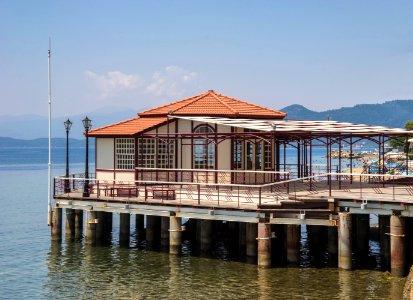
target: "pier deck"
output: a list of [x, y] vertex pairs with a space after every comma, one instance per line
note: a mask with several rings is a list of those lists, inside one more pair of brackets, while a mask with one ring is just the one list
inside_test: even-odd
[[413, 189], [409, 177], [391, 176], [368, 176], [364, 174], [353, 175], [351, 179], [347, 174], [322, 174], [305, 178], [300, 178], [259, 185], [221, 184], [194, 182], [156, 182], [150, 181], [128, 182], [110, 182], [101, 180], [91, 179], [88, 186], [89, 196], [83, 197], [84, 179], [71, 180], [71, 189], [64, 191], [65, 179], [57, 178], [55, 182], [55, 198], [58, 203], [67, 203], [60, 200], [76, 200], [79, 205], [84, 204], [98, 203], [106, 205], [132, 205], [149, 207], [153, 206], [158, 207], [191, 208], [198, 209], [238, 211], [241, 216], [243, 212], [274, 213], [279, 215], [296, 217], [299, 212], [311, 215], [316, 219], [334, 219], [341, 206], [350, 207], [351, 211], [360, 213], [367, 212], [388, 215], [394, 210], [400, 211], [407, 216], [413, 215], [410, 208], [413, 203]]

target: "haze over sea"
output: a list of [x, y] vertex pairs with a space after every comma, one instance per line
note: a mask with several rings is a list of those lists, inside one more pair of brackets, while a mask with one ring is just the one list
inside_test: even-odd
[[[188, 299], [386, 299], [400, 299], [404, 279], [395, 279], [386, 272], [380, 271], [380, 260], [375, 242], [370, 242], [369, 262], [362, 268], [351, 271], [339, 271], [324, 253], [313, 253], [304, 228], [302, 232], [301, 258], [300, 267], [279, 266], [269, 269], [261, 269], [237, 257], [236, 252], [229, 241], [215, 241], [211, 257], [200, 257], [189, 240], [184, 242], [182, 256], [176, 257], [164, 252], [146, 249], [144, 242], [138, 243], [132, 230], [130, 248], [121, 248], [118, 244], [118, 215], [114, 219], [114, 231], [109, 245], [93, 247], [84, 245], [82, 241], [78, 242], [64, 241], [56, 244], [50, 241], [50, 229], [47, 225], [47, 148], [0, 148], [0, 299]], [[53, 148], [54, 162], [53, 171], [55, 175], [65, 174], [65, 148]], [[73, 148], [71, 152], [71, 172], [83, 172], [84, 148]]]

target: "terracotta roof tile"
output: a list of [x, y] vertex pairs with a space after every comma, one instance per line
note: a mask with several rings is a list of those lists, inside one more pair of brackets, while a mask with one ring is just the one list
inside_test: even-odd
[[130, 136], [144, 131], [150, 129], [155, 126], [159, 125], [167, 121], [167, 117], [150, 117], [140, 118], [139, 117], [130, 119], [117, 123], [102, 127], [94, 129], [89, 132], [89, 136], [94, 137], [108, 135], [126, 136]]
[[105, 136], [131, 136], [147, 130], [166, 122], [168, 113], [171, 112], [175, 115], [190, 116], [221, 116], [229, 118], [262, 118], [283, 119], [286, 115], [285, 113], [260, 106], [233, 98], [217, 93], [210, 89], [208, 92], [158, 107], [139, 113], [139, 117], [102, 127], [91, 130], [88, 134], [92, 137]]
[[176, 115], [192, 115], [215, 116], [223, 116], [236, 118], [241, 117], [270, 118], [283, 118], [287, 115], [282, 112], [260, 106], [220, 94], [211, 90], [205, 93], [152, 109], [139, 113], [140, 117], [167, 115], [169, 111]]

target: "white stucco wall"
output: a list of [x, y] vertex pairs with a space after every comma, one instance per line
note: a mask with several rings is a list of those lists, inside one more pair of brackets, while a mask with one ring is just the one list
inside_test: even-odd
[[96, 179], [101, 180], [111, 181], [114, 180], [114, 175], [113, 171], [97, 171], [96, 174]]
[[116, 172], [116, 181], [133, 181], [136, 179], [134, 178], [135, 174], [134, 171], [126, 172], [127, 171], [124, 171], [120, 172]]
[[[218, 164], [217, 169], [222, 170], [230, 170], [231, 168], [231, 139], [227, 139], [218, 144]], [[231, 128], [230, 126], [218, 125], [218, 132], [225, 133], [229, 133], [231, 132]]]
[[[191, 140], [189, 139], [186, 139], [182, 140], [183, 145], [182, 148], [182, 162], [181, 161], [181, 155], [179, 152], [178, 155], [178, 166], [179, 166], [184, 169], [190, 169], [191, 167], [192, 156], [191, 155]], [[191, 121], [185, 120], [180, 119], [179, 122], [178, 129], [180, 133], [191, 133]], [[179, 147], [178, 152], [180, 151], [181, 147]]]
[[112, 138], [96, 138], [96, 168], [99, 169], [113, 169], [114, 167], [114, 139]]

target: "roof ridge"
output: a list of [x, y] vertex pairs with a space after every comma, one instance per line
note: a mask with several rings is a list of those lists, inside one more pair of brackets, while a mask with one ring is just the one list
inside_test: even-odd
[[94, 131], [104, 129], [112, 126], [121, 124], [137, 119], [141, 118], [139, 116], [137, 117], [130, 118], [126, 120], [125, 120], [115, 123], [110, 124], [105, 126], [98, 127], [89, 131], [89, 133], [93, 132]]
[[196, 103], [194, 102], [198, 101], [203, 98], [209, 94], [209, 90], [208, 92], [206, 92], [197, 96], [194, 96], [197, 98], [193, 100], [178, 108], [174, 111], [173, 112], [177, 111], [186, 107], [191, 104]]
[[263, 109], [269, 110], [274, 112], [279, 113], [286, 115], [287, 114], [281, 111], [276, 110], [259, 105], [258, 105], [254, 103], [247, 102], [247, 101], [235, 98], [224, 95], [218, 93], [218, 95], [228, 98], [232, 100], [237, 101], [250, 105]]
[[174, 102], [172, 102], [156, 107], [148, 109], [138, 113], [138, 115], [142, 114], [147, 113], [156, 109], [160, 109], [165, 107], [173, 105], [177, 103], [189, 100], [193, 98], [196, 98], [204, 94], [200, 94], [198, 95], [193, 96], [178, 100]]
[[[239, 114], [239, 112], [231, 107], [230, 105], [226, 103], [221, 99], [219, 98], [217, 93], [214, 91], [209, 92], [222, 104], [225, 106], [235, 114]], [[218, 94], [221, 96], [224, 96], [220, 94]]]

